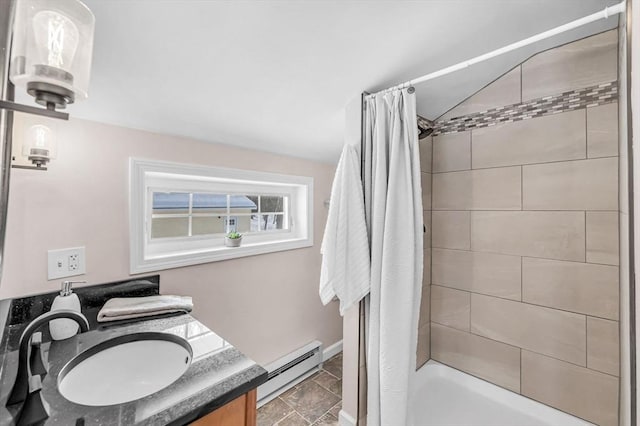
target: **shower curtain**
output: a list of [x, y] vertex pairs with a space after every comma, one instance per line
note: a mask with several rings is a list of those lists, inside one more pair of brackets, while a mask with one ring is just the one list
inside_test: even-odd
[[363, 137], [363, 171], [366, 213], [371, 245], [371, 292], [366, 302], [367, 332], [367, 426], [387, 426], [406, 425], [410, 377], [415, 370], [418, 312], [421, 290], [423, 259], [423, 218], [415, 94], [411, 88], [378, 95], [365, 101]]

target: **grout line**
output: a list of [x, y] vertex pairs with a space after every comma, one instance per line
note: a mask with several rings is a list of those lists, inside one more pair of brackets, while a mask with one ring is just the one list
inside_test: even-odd
[[588, 330], [588, 318], [590, 317], [585, 317], [585, 367], [586, 365], [588, 369], [589, 368], [588, 365], [588, 335], [589, 337]]
[[502, 341], [483, 335], [476, 333], [472, 331], [467, 331], [455, 328], [450, 326], [435, 322], [439, 326], [455, 331], [465, 333], [478, 337], [519, 350], [522, 355], [522, 351], [526, 351], [542, 356], [561, 362], [562, 362], [593, 371], [607, 375], [612, 377], [619, 378], [613, 375], [589, 368], [584, 365], [577, 364], [573, 362], [562, 359], [530, 349], [521, 347], [514, 344]]
[[523, 102], [523, 75], [522, 62], [519, 66], [520, 82], [520, 102], [518, 103], [522, 104]]
[[433, 247], [433, 250], [465, 252], [483, 254], [487, 254], [499, 256], [512, 257], [521, 257], [533, 259], [550, 260], [548, 261], [565, 262], [583, 264], [601, 266], [607, 266], [612, 267], [619, 268], [619, 264], [609, 264], [593, 262], [587, 262], [579, 260], [572, 260], [562, 259], [543, 257], [528, 255], [510, 253], [506, 253], [487, 251], [483, 251], [466, 249], [443, 247]]
[[524, 276], [523, 269], [523, 261], [524, 257], [522, 256], [520, 256], [520, 299], [521, 303], [524, 299], [523, 290], [523, 274]]
[[473, 296], [472, 298], [473, 292], [469, 292], [469, 332], [471, 332], [472, 328], [472, 316]]
[[517, 349], [521, 351], [526, 351], [542, 356], [561, 362], [575, 366], [579, 367], [611, 377], [618, 378], [618, 376], [616, 376], [586, 367], [586, 362], [584, 366], [573, 362], [562, 359], [527, 348], [520, 347], [512, 343], [509, 343], [492, 338], [485, 335], [478, 334], [471, 331], [466, 331], [462, 330], [446, 325], [434, 322], [439, 326], [455, 331], [465, 333], [491, 341], [497, 343], [511, 347]]
[[473, 164], [473, 130], [469, 131], [469, 154], [470, 158], [469, 165], [469, 170], [473, 170], [474, 169]]
[[[483, 209], [472, 209], [462, 210], [454, 208], [450, 208], [442, 209], [433, 209], [433, 211], [440, 212], [457, 211], [480, 212], [500, 213], [533, 212], [554, 212], [558, 213], [565, 212], [584, 212], [584, 209], [564, 209], [566, 210], [558, 209], [530, 209], [522, 210], [514, 208], [497, 210], [495, 209], [491, 210]], [[589, 209], [590, 212], [615, 213], [619, 211], [610, 209], [606, 210], [600, 209]]]
[[584, 128], [585, 134], [584, 132], [585, 150], [585, 156], [588, 160], [590, 157], [589, 158], [588, 141], [588, 117], [587, 119], [588, 112], [586, 108], [585, 107], [584, 114], [584, 124], [585, 122]]
[[610, 156], [606, 156], [590, 158], [572, 158], [568, 159], [554, 160], [542, 162], [524, 163], [505, 165], [498, 165], [486, 167], [479, 167], [472, 169], [453, 170], [436, 172], [432, 172], [432, 174], [440, 175], [444, 174], [466, 172], [481, 170], [500, 169], [512, 167], [521, 167], [541, 165], [550, 164], [555, 164], [568, 162], [591, 161], [595, 161], [604, 159], [608, 159], [619, 158], [619, 155], [614, 155]]
[[584, 214], [584, 258], [584, 262], [587, 263], [587, 253], [588, 249], [587, 242], [587, 212], [585, 209]]
[[478, 295], [482, 296], [489, 297], [501, 300], [531, 306], [549, 309], [552, 310], [581, 316], [586, 317], [590, 317], [598, 319], [616, 322], [619, 322], [619, 319], [612, 319], [595, 315], [596, 314], [572, 311], [555, 307], [533, 303], [528, 301], [513, 299], [508, 298], [474, 291], [452, 287], [449, 285], [438, 283], [433, 283], [434, 286], [444, 287], [449, 289], [467, 292]]
[[518, 393], [521, 394], [522, 392], [522, 348], [520, 348], [519, 353], [519, 377], [520, 375], [519, 382], [519, 389]]
[[521, 197], [520, 201], [521, 203], [520, 210], [524, 210], [524, 200], [523, 202], [524, 196], [524, 191], [523, 187], [524, 183], [523, 176], [523, 166], [520, 166], [520, 181]]

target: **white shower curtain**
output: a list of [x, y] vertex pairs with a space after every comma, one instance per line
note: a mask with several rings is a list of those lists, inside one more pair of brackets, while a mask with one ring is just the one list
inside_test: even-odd
[[366, 212], [371, 242], [371, 291], [368, 299], [367, 368], [367, 426], [394, 426], [407, 425], [407, 414], [410, 378], [415, 369], [418, 314], [423, 267], [423, 226], [421, 185], [415, 95], [412, 90], [404, 89], [376, 96], [365, 101], [364, 132], [364, 179]]

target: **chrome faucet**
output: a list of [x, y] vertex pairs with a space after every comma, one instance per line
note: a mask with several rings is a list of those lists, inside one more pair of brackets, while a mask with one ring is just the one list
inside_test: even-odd
[[29, 350], [31, 337], [42, 325], [47, 324], [52, 320], [57, 319], [64, 318], [73, 320], [78, 323], [81, 332], [87, 332], [89, 329], [89, 324], [87, 318], [82, 314], [78, 312], [70, 310], [58, 310], [45, 313], [39, 316], [29, 323], [21, 335], [19, 345], [19, 358], [17, 376], [13, 387], [6, 404], [8, 406], [23, 402], [26, 398], [29, 392], [29, 383], [31, 374], [29, 366]]

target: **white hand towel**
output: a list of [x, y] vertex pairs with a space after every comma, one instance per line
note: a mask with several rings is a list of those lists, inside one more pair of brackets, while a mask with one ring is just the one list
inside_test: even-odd
[[357, 303], [370, 291], [370, 257], [369, 244], [365, 219], [364, 204], [357, 152], [353, 146], [346, 144], [337, 167], [332, 187], [327, 223], [321, 248], [322, 261], [319, 294], [322, 301], [325, 305], [336, 295], [340, 301], [340, 314], [343, 315], [347, 309]]
[[158, 295], [156, 296], [122, 298], [113, 298], [107, 301], [98, 314], [97, 319], [98, 322], [105, 322], [144, 317], [176, 312], [190, 312], [193, 308], [192, 298], [188, 296]]

